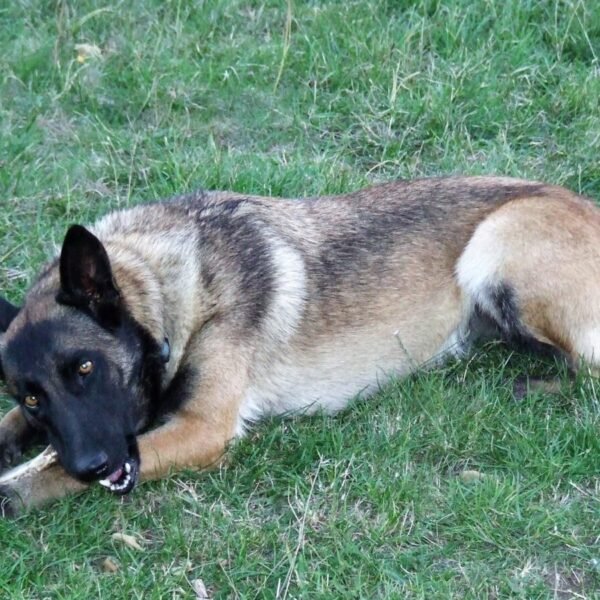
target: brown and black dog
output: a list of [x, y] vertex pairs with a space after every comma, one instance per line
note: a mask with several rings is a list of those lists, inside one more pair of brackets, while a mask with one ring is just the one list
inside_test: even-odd
[[98, 481], [117, 494], [129, 493], [139, 479], [157, 478], [178, 467], [206, 468], [219, 463], [230, 440], [243, 434], [248, 425], [266, 415], [341, 410], [353, 398], [370, 394], [389, 377], [403, 376], [452, 354], [463, 355], [480, 332], [491, 328], [506, 339], [561, 351], [574, 369], [598, 366], [600, 349], [600, 211], [593, 203], [559, 187], [506, 178], [453, 177], [389, 183], [343, 196], [285, 200], [216, 192], [201, 192], [110, 214], [88, 229], [75, 225], [68, 230], [59, 256], [45, 267], [19, 309], [4, 301], [0, 306], [0, 358], [6, 386], [19, 405], [0, 422], [0, 454], [6, 466], [14, 462], [39, 432], [48, 439], [50, 450], [2, 475], [0, 486], [6, 512], [37, 505]]

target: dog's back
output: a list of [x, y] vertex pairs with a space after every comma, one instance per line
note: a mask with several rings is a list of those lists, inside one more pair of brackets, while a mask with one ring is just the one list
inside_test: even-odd
[[[519, 211], [525, 200], [536, 202], [542, 212], [575, 196], [552, 186], [509, 178], [453, 177], [392, 182], [342, 196], [286, 200], [218, 192], [199, 193], [180, 197], [168, 203], [142, 206], [109, 216], [94, 229], [110, 250], [113, 239], [122, 248], [130, 238], [160, 270], [165, 281], [177, 282], [172, 304], [182, 340], [205, 322], [211, 310], [238, 315], [239, 333], [253, 353], [252, 367], [239, 422], [296, 410], [339, 410], [354, 396], [370, 393], [393, 375], [403, 375], [442, 358], [448, 353], [460, 354], [469, 346], [474, 311], [484, 309], [494, 322], [501, 321], [499, 314], [470, 284], [473, 259], [463, 257], [458, 280], [456, 274], [458, 262], [478, 226], [507, 203]], [[527, 241], [526, 253], [538, 243], [535, 232]], [[512, 310], [517, 311], [518, 300], [510, 287]], [[479, 279], [490, 277], [483, 264]], [[533, 280], [543, 280], [547, 275], [540, 270]]]
[[[247, 312], [255, 359], [239, 422], [297, 410], [339, 410], [354, 396], [369, 394], [391, 376], [402, 375], [443, 358], [448, 353], [461, 354], [470, 344], [475, 311], [487, 310], [487, 316], [498, 324], [500, 315], [456, 278], [457, 263], [478, 226], [505, 204], [518, 208], [533, 200], [541, 212], [574, 196], [562, 190], [541, 184], [506, 178], [463, 178], [459, 177], [388, 183], [344, 196], [294, 200], [284, 200], [209, 193], [200, 203], [211, 218], [200, 219], [201, 241], [222, 240], [229, 253], [226, 288], [232, 285], [231, 271], [239, 273], [237, 291], [219, 294], [240, 299], [236, 309]], [[517, 319], [518, 299], [511, 296], [515, 318], [513, 329], [519, 328], [521, 337], [535, 334]], [[542, 269], [534, 276], [541, 281], [548, 276]], [[534, 234], [528, 241], [532, 249], [538, 243]], [[190, 199], [179, 201], [199, 206]]]

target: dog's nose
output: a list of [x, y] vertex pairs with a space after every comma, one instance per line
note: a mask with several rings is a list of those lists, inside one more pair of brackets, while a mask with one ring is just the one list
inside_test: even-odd
[[85, 480], [92, 480], [96, 478], [101, 477], [107, 473], [108, 469], [108, 455], [103, 451], [101, 451], [96, 454], [82, 456], [77, 459], [75, 463], [75, 470], [78, 476]]

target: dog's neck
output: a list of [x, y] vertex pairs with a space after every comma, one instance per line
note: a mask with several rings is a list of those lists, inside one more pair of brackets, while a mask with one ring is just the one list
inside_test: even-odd
[[114, 280], [123, 299], [126, 303], [125, 307], [136, 322], [146, 329], [152, 337], [161, 346], [164, 339], [170, 337], [164, 318], [164, 303], [163, 292], [159, 281], [149, 264], [139, 254], [132, 252], [126, 247], [113, 248], [107, 243], [106, 248], [111, 264]]
[[[149, 257], [143, 256], [127, 245], [110, 241], [104, 242], [110, 260], [115, 282], [126, 304], [126, 308], [133, 319], [147, 331], [161, 349], [161, 358], [165, 367], [163, 387], [171, 381], [178, 369], [190, 336], [196, 329], [196, 324], [203, 321], [201, 316], [203, 301], [196, 291], [198, 314], [188, 314], [189, 323], [183, 328], [180, 323], [187, 317], [181, 314], [172, 314], [166, 307], [179, 304], [173, 297], [186, 293], [186, 282], [179, 272], [178, 264], [174, 261], [172, 266], [174, 273], [167, 277], [159, 277], [157, 269], [153, 268], [153, 260], [156, 256]], [[178, 282], [178, 285], [166, 288], [164, 280]]]

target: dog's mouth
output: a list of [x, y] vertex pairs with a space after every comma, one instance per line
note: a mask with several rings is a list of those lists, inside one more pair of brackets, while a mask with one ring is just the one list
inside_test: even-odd
[[133, 456], [129, 456], [122, 465], [104, 479], [99, 480], [100, 485], [106, 488], [113, 493], [120, 495], [124, 495], [130, 492], [136, 484], [139, 472], [139, 460]]

